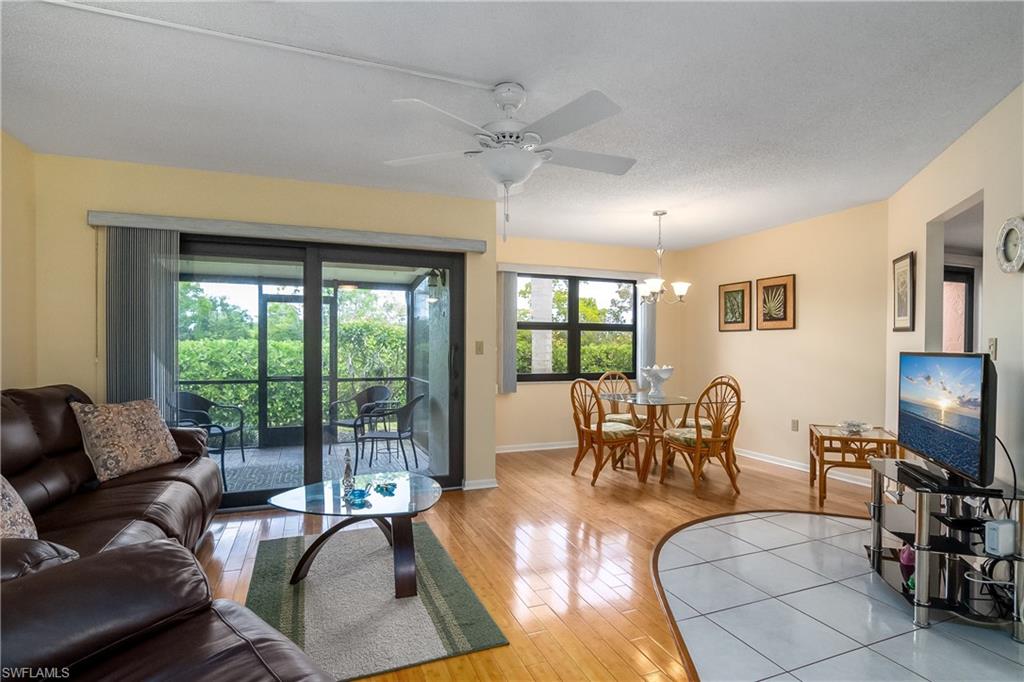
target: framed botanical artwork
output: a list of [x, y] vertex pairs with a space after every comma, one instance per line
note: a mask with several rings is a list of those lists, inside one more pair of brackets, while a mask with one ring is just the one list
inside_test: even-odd
[[751, 295], [752, 285], [751, 281], [719, 285], [719, 323], [718, 328], [720, 332], [731, 331], [751, 331]]
[[893, 260], [893, 332], [914, 331], [915, 323], [915, 252], [911, 251]]
[[757, 319], [757, 330], [795, 329], [795, 274], [775, 277], [758, 279], [756, 283]]

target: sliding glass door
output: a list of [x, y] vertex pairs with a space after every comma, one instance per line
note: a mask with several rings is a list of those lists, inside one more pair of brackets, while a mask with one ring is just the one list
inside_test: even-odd
[[346, 454], [360, 473], [408, 470], [431, 475], [447, 487], [462, 485], [464, 287], [463, 255], [200, 238], [182, 238], [179, 286], [177, 423], [199, 425], [208, 430], [211, 456], [224, 471], [225, 506], [263, 504], [273, 492], [342, 475]]
[[406, 470], [430, 475], [446, 486], [462, 485], [462, 413], [463, 257], [445, 254], [323, 248], [319, 255], [328, 329], [322, 331], [323, 358], [328, 359], [321, 394], [328, 398], [323, 413], [324, 424], [323, 471], [332, 477], [343, 468], [346, 455], [358, 473], [383, 473]]

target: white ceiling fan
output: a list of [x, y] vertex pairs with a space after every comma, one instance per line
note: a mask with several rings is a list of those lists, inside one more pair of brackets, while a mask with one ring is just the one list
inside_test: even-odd
[[436, 153], [387, 161], [388, 166], [405, 166], [463, 157], [476, 159], [489, 177], [503, 189], [505, 202], [503, 239], [507, 239], [509, 217], [508, 198], [510, 191], [527, 180], [536, 168], [545, 163], [623, 176], [635, 163], [635, 159], [620, 156], [553, 147], [549, 144], [560, 138], [619, 113], [622, 109], [600, 91], [592, 90], [553, 112], [528, 125], [513, 116], [526, 100], [526, 90], [519, 83], [505, 82], [493, 87], [492, 96], [505, 118], [478, 126], [420, 99], [395, 99], [395, 103], [417, 106], [421, 112], [450, 127], [474, 136], [479, 148], [462, 151]]

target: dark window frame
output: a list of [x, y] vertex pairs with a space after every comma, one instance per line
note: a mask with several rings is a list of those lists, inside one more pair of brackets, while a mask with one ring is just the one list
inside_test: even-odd
[[[580, 368], [581, 362], [581, 339], [583, 331], [602, 331], [629, 332], [632, 337], [631, 360], [632, 370], [623, 373], [630, 379], [636, 379], [638, 332], [638, 301], [635, 280], [582, 276], [517, 273], [517, 277], [527, 277], [535, 279], [566, 280], [568, 288], [567, 322], [529, 322], [517, 321], [517, 330], [546, 330], [567, 332], [567, 373], [517, 373], [517, 382], [542, 382], [569, 381], [581, 378], [591, 380], [598, 379], [603, 373], [582, 372]], [[628, 324], [590, 323], [581, 323], [579, 319], [579, 284], [585, 282], [609, 282], [619, 284], [630, 284], [632, 288], [632, 322]]]

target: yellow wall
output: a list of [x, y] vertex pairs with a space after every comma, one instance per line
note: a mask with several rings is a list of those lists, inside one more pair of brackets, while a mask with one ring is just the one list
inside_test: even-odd
[[[1024, 475], [1024, 282], [1024, 273], [1002, 273], [997, 265], [993, 248], [998, 230], [1007, 218], [1024, 214], [1024, 95], [1019, 87], [892, 196], [888, 202], [888, 261], [912, 250], [917, 254], [916, 328], [914, 332], [888, 332], [886, 347], [887, 377], [887, 424], [896, 426], [899, 351], [941, 350], [941, 271], [943, 259], [941, 221], [949, 210], [980, 193], [984, 201], [983, 220], [984, 237], [983, 284], [980, 337], [983, 351], [988, 337], [999, 339], [996, 365], [998, 376], [997, 431], [1016, 458], [1018, 475]], [[1003, 453], [996, 453], [996, 474], [1009, 480], [1010, 471]], [[892, 295], [890, 282], [887, 294], [887, 324], [891, 329]]]
[[[926, 348], [926, 328], [936, 329], [936, 320], [925, 304], [929, 284], [929, 225], [966, 198], [982, 193], [984, 200], [985, 255], [981, 337], [999, 337], [999, 432], [1024, 465], [1024, 276], [999, 273], [990, 248], [1004, 218], [1024, 212], [1022, 89], [1018, 89], [888, 200], [665, 256], [665, 277], [693, 282], [686, 306], [659, 305], [657, 333], [658, 361], [678, 367], [668, 390], [696, 395], [707, 380], [719, 373], [734, 373], [741, 382], [745, 401], [738, 448], [804, 462], [807, 424], [853, 418], [894, 426], [897, 352]], [[494, 448], [573, 441], [567, 383], [520, 384], [518, 393], [491, 399], [495, 392], [496, 262], [647, 272], [655, 267], [653, 250], [516, 238], [495, 244], [493, 202], [232, 174], [33, 154], [6, 134], [3, 138], [3, 386], [69, 381], [102, 396], [103, 380], [100, 240], [84, 221], [88, 209], [286, 223], [486, 239], [488, 253], [467, 258], [467, 349], [484, 340], [484, 356], [467, 356], [467, 480], [494, 478]], [[797, 328], [793, 331], [717, 332], [718, 284], [790, 273], [797, 274]], [[891, 259], [911, 249], [918, 252], [918, 332], [891, 333]], [[797, 433], [789, 429], [793, 418], [801, 421]]]
[[[569, 400], [569, 382], [519, 382], [516, 393], [498, 396], [496, 410], [496, 444], [500, 450], [528, 449], [535, 444], [547, 445], [576, 442]], [[653, 248], [635, 248], [520, 238], [511, 238], [507, 242], [497, 241], [497, 259], [499, 263], [568, 267], [638, 273], [653, 273], [656, 269], [656, 259]], [[680, 306], [660, 305], [656, 322], [656, 356], [658, 364], [671, 364], [678, 358], [679, 336], [673, 332], [679, 325]], [[665, 278], [675, 280], [675, 271], [670, 268], [666, 254]], [[669, 391], [680, 384], [674, 377], [665, 387]]]
[[[876, 424], [882, 423], [884, 408], [884, 305], [886, 265], [886, 210], [884, 201], [696, 248], [681, 253], [680, 275], [693, 283], [679, 332], [683, 341], [678, 366], [682, 368], [684, 392], [695, 395], [717, 374], [733, 374], [741, 384], [743, 401], [737, 449], [806, 463], [807, 429], [810, 423], [833, 423], [845, 419], [859, 419]], [[758, 278], [796, 274], [796, 329], [757, 331], [755, 321], [750, 332], [718, 332], [718, 285], [750, 280], [753, 292]], [[791, 431], [791, 419], [799, 419], [798, 432]]]
[[31, 149], [4, 132], [0, 138], [0, 151], [2, 155], [0, 202], [2, 217], [0, 221], [0, 269], [2, 273], [0, 311], [0, 383], [3, 388], [28, 385], [36, 381], [36, 295], [35, 198], [34, 161]]
[[37, 312], [36, 331], [38, 362], [35, 383], [73, 382], [97, 397], [103, 396], [104, 355], [100, 325], [102, 267], [98, 269], [100, 242], [96, 231], [86, 224], [87, 209], [306, 225], [480, 239], [488, 242], [486, 254], [467, 256], [467, 348], [472, 349], [476, 340], [484, 341], [484, 355], [467, 354], [466, 376], [466, 479], [474, 482], [494, 479], [494, 389], [495, 267], [494, 244], [495, 227], [494, 202], [281, 179], [48, 155], [36, 155], [36, 246], [39, 263], [47, 264], [36, 271]]

